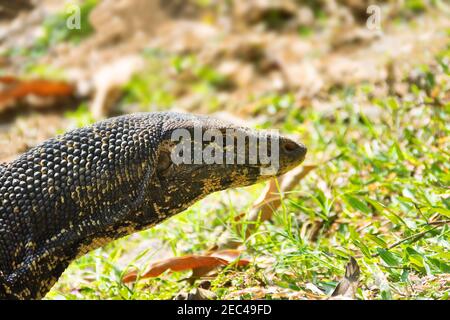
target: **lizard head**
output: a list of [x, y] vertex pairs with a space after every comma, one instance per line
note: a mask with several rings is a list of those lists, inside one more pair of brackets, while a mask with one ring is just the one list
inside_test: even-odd
[[305, 146], [279, 134], [274, 131], [255, 130], [204, 116], [177, 114], [162, 122], [161, 139], [156, 156], [155, 179], [158, 183], [160, 192], [153, 201], [157, 206], [170, 214], [183, 210], [201, 198], [214, 192], [230, 188], [248, 186], [283, 174], [303, 162], [307, 150]]

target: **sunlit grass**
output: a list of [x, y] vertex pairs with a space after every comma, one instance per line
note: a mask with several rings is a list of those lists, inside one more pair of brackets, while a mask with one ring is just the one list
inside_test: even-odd
[[[309, 292], [311, 283], [326, 295], [330, 293], [344, 272], [344, 267], [350, 256], [356, 257], [363, 273], [357, 295], [359, 299], [397, 299], [420, 298], [448, 299], [450, 290], [450, 234], [449, 221], [450, 217], [450, 164], [449, 160], [450, 104], [443, 99], [450, 86], [448, 68], [438, 65], [436, 70], [424, 72], [426, 81], [420, 84], [411, 84], [408, 98], [389, 97], [368, 99], [371, 115], [354, 102], [354, 97], [371, 89], [363, 86], [343, 93], [342, 100], [335, 110], [321, 113], [312, 108], [298, 109], [290, 96], [272, 97], [264, 103], [270, 108], [271, 102], [276, 113], [286, 115], [282, 123], [261, 122], [259, 127], [280, 127], [285, 133], [297, 133], [310, 150], [306, 162], [317, 164], [317, 168], [284, 197], [283, 204], [275, 213], [272, 221], [263, 223], [256, 233], [246, 240], [238, 226], [247, 222], [233, 219], [241, 212], [247, 212], [262, 190], [262, 185], [212, 195], [181, 214], [154, 228], [115, 242], [74, 262], [47, 298], [120, 299], [171, 299], [181, 290], [187, 290], [192, 286], [182, 279], [189, 277], [189, 272], [165, 273], [158, 277], [126, 286], [119, 280], [132, 265], [142, 268], [159, 257], [203, 252], [215, 244], [225, 229], [231, 237], [244, 243], [246, 252], [254, 261], [246, 268], [225, 268], [212, 280], [211, 289], [220, 298], [228, 298], [234, 291], [252, 287], [266, 287], [273, 286], [297, 292]], [[270, 293], [264, 298], [273, 298]]]

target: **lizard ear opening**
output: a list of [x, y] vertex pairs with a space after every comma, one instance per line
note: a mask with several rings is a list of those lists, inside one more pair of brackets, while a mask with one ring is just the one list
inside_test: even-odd
[[160, 153], [157, 161], [157, 165], [156, 169], [158, 173], [164, 176], [168, 171], [172, 165], [173, 164], [170, 155], [170, 153], [163, 151], [161, 152]]

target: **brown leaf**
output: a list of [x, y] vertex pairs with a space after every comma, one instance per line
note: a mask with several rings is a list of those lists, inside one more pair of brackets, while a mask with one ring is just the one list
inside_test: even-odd
[[[196, 276], [200, 276], [219, 266], [224, 266], [236, 261], [236, 266], [243, 266], [249, 264], [249, 260], [243, 259], [235, 260], [240, 257], [241, 252], [237, 250], [224, 250], [222, 251], [212, 252], [207, 255], [190, 255], [179, 257], [174, 257], [158, 261], [150, 265], [149, 269], [141, 275], [141, 279], [146, 278], [155, 277], [161, 274], [167, 270], [178, 271], [192, 270], [195, 271], [201, 270], [200, 275], [197, 271]], [[134, 270], [123, 276], [122, 280], [125, 284], [136, 280], [138, 273]]]
[[29, 80], [22, 80], [8, 76], [0, 78], [0, 83], [2, 83], [4, 88], [0, 92], [0, 106], [8, 105], [26, 97], [32, 95], [46, 98], [49, 97], [64, 97], [73, 95], [74, 89], [72, 85], [61, 81], [57, 81], [41, 79]]
[[358, 284], [360, 273], [360, 269], [358, 263], [352, 256], [349, 262], [346, 266], [345, 276], [338, 284], [332, 294], [330, 299], [354, 299], [356, 292]]
[[6, 84], [10, 84], [15, 83], [19, 81], [18, 79], [12, 76], [3, 76], [1, 77], [0, 78], [0, 83]]
[[[228, 249], [229, 250], [213, 251], [215, 252], [209, 251], [208, 255], [212, 256], [226, 260], [230, 262], [235, 262], [237, 266], [244, 266], [249, 264], [249, 260], [245, 259], [238, 259], [242, 253], [240, 250]], [[215, 266], [205, 266], [193, 269], [192, 275], [187, 280], [192, 284], [198, 279], [203, 276], [207, 275], [217, 267]]]
[[159, 275], [165, 271], [169, 269], [173, 271], [181, 271], [195, 269], [201, 267], [214, 267], [228, 264], [226, 260], [219, 258], [208, 256], [201, 256], [189, 255], [187, 256], [177, 257], [171, 258], [157, 262], [151, 265], [150, 269], [142, 275], [143, 278], [150, 277], [155, 277]]
[[249, 260], [240, 258], [241, 254], [242, 256], [242, 251], [238, 250], [230, 249], [226, 249], [228, 250], [224, 250], [216, 251], [210, 254], [210, 256], [223, 259], [229, 262], [229, 263], [235, 261], [237, 266], [244, 266], [249, 264]]
[[129, 272], [121, 278], [123, 283], [128, 283], [136, 281], [136, 280], [138, 276], [138, 271], [136, 270], [134, 270]]

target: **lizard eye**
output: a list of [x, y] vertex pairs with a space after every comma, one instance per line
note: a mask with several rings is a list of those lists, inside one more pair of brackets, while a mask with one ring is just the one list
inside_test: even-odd
[[161, 173], [164, 173], [171, 167], [172, 163], [170, 156], [170, 154], [166, 152], [161, 152], [158, 159], [157, 166], [157, 171]]

